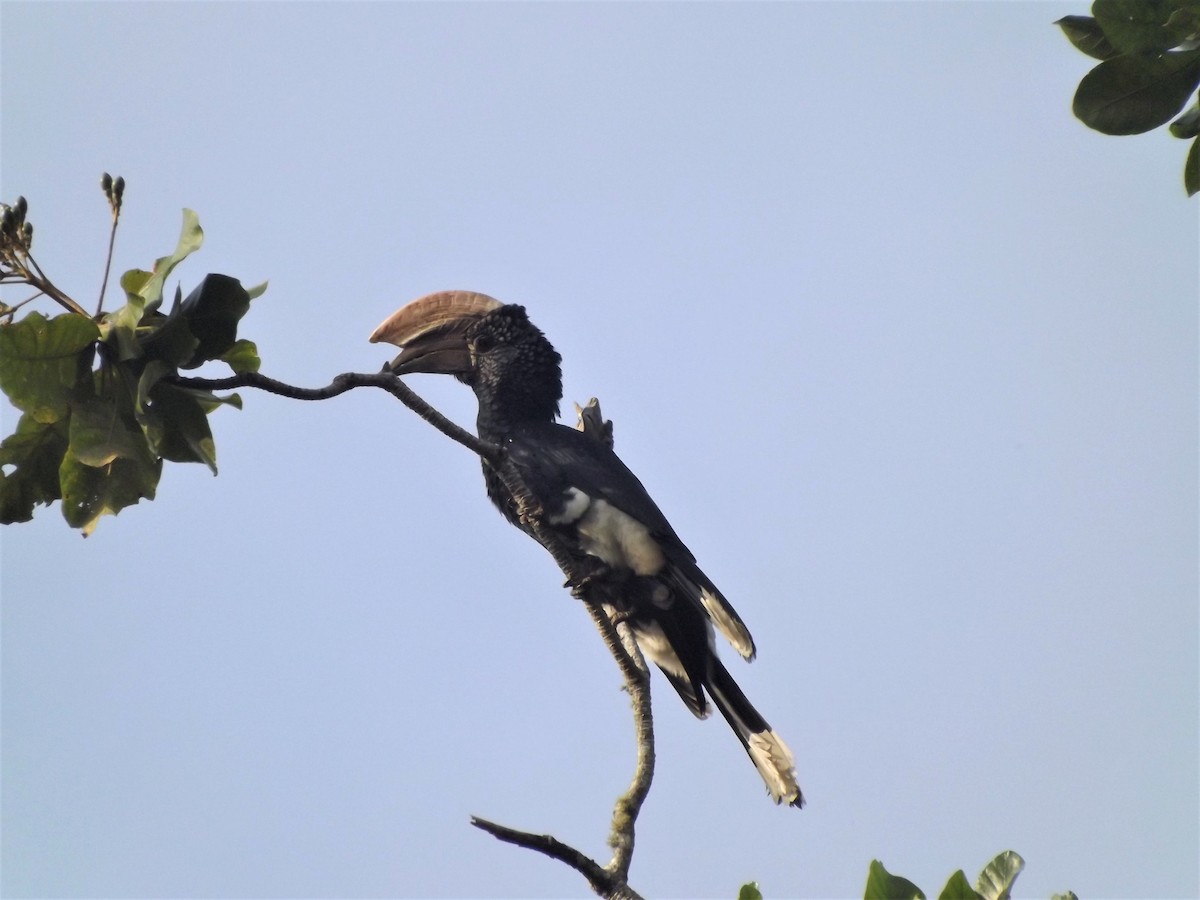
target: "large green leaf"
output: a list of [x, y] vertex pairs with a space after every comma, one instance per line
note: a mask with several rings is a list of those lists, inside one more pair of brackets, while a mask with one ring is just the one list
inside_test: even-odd
[[72, 394], [81, 377], [87, 373], [91, 358], [90, 345], [100, 337], [96, 324], [82, 315], [68, 313], [49, 319], [34, 311], [21, 320], [0, 326], [0, 386], [15, 406], [41, 423], [52, 423], [67, 415]]
[[165, 282], [175, 267], [193, 252], [201, 247], [204, 235], [199, 223], [197, 214], [193, 210], [184, 208], [183, 213], [183, 222], [179, 239], [175, 250], [172, 254], [157, 259], [154, 265], [153, 274], [141, 287], [138, 292], [146, 301], [148, 309], [154, 310], [161, 302]]
[[924, 893], [912, 882], [902, 877], [890, 874], [879, 860], [873, 860], [870, 865], [868, 877], [864, 892], [864, 900], [926, 900]]
[[111, 344], [115, 342], [118, 360], [126, 361], [138, 358], [142, 352], [137, 336], [137, 331], [145, 313], [146, 301], [140, 292], [152, 276], [148, 273], [141, 270], [129, 270], [121, 277], [121, 284], [125, 290], [127, 301], [120, 309], [104, 314], [101, 323], [102, 335], [105, 341]]
[[1093, 17], [1087, 16], [1070, 15], [1056, 21], [1072, 44], [1083, 53], [1099, 60], [1105, 60], [1119, 55], [1120, 51], [1113, 47], [1106, 37], [1103, 30]]
[[979, 894], [972, 888], [961, 868], [952, 875], [940, 894], [938, 900], [982, 900]]
[[104, 315], [105, 330], [112, 330], [120, 360], [137, 359], [142, 353], [142, 347], [138, 339], [138, 330], [147, 314], [155, 312], [161, 304], [166, 280], [177, 265], [203, 244], [203, 234], [196, 212], [184, 208], [182, 229], [175, 250], [172, 254], [156, 259], [152, 274], [136, 268], [126, 271], [120, 280], [128, 301], [123, 308]]
[[756, 882], [750, 882], [741, 886], [738, 895], [738, 900], [763, 900], [763, 896]]
[[249, 309], [250, 297], [237, 279], [219, 274], [209, 274], [181, 305], [181, 313], [186, 319], [188, 327], [199, 343], [195, 352], [188, 362], [181, 364], [183, 368], [194, 368], [207, 361], [219, 358], [233, 347], [236, 340], [238, 323]]
[[[48, 505], [61, 497], [59, 469], [68, 445], [66, 422], [43, 423], [26, 413], [20, 418], [16, 431], [0, 442], [0, 525], [31, 520], [35, 506], [41, 504]], [[12, 467], [13, 471], [5, 473], [2, 467]]]
[[1095, 0], [1092, 7], [1093, 15], [1110, 43], [1120, 52], [1133, 54], [1163, 51], [1177, 47], [1196, 30], [1197, 4], [1183, 0]]
[[1143, 58], [1123, 55], [1100, 63], [1083, 78], [1074, 97], [1073, 109], [1076, 116], [1088, 126], [1105, 134], [1118, 135], [1142, 133], [1166, 123], [1180, 111], [1200, 82], [1200, 49]]
[[174, 368], [183, 365], [192, 359], [200, 343], [190, 328], [188, 320], [181, 307], [180, 293], [178, 290], [170, 313], [165, 316], [157, 312], [147, 314], [142, 321], [143, 329], [150, 329], [140, 339], [141, 350], [145, 357], [151, 360], [162, 360]]
[[85, 537], [93, 531], [102, 515], [119, 513], [125, 507], [138, 503], [142, 498], [153, 499], [162, 468], [162, 460], [148, 464], [119, 457], [104, 467], [89, 466], [78, 459], [68, 450], [61, 464], [59, 475], [62, 492], [62, 508], [64, 517], [70, 526], [81, 529]]
[[142, 417], [143, 428], [153, 451], [165, 459], [175, 462], [201, 462], [206, 464], [215, 475], [217, 471], [215, 445], [205, 410], [194, 393], [161, 382], [150, 391], [150, 402]]
[[132, 460], [148, 466], [155, 461], [142, 430], [132, 416], [132, 401], [122, 385], [117, 385], [105, 396], [92, 397], [78, 402], [73, 406], [69, 429], [71, 454], [81, 463], [95, 467], [105, 466], [119, 458]]
[[1024, 859], [1014, 851], [1009, 850], [997, 855], [981, 872], [976, 883], [977, 892], [986, 900], [1009, 900], [1013, 883], [1024, 867]]

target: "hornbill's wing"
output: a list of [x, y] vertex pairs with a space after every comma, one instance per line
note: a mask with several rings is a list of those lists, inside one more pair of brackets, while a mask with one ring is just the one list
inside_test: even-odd
[[630, 551], [638, 555], [646, 568], [636, 574], [657, 576], [702, 611], [746, 660], [754, 657], [755, 649], [750, 633], [733, 607], [698, 566], [695, 559], [641, 483], [612, 450], [578, 430], [561, 425], [548, 423], [514, 432], [508, 444], [509, 458], [521, 471], [526, 482], [543, 505], [551, 525], [573, 519], [572, 513], [587, 508], [597, 509], [597, 500], [620, 512], [642, 528], [654, 546], [641, 553], [635, 545]]

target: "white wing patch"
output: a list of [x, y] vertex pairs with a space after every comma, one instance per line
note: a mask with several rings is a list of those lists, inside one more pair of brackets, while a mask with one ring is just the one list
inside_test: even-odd
[[[584, 551], [599, 558], [610, 565], [629, 569], [638, 575], [648, 576], [658, 574], [665, 564], [665, 558], [661, 548], [645, 526], [632, 517], [601, 499], [587, 498], [589, 502], [575, 523]], [[574, 505], [577, 498], [573, 497], [568, 506]], [[588, 497], [575, 489], [571, 489], [583, 497]]]
[[548, 520], [551, 525], [560, 525], [574, 523], [586, 512], [591, 503], [591, 498], [585, 493], [577, 488], [571, 487], [564, 492], [564, 503], [562, 511], [558, 514], [549, 516]]
[[752, 637], [745, 626], [731, 614], [725, 602], [705, 588], [701, 588], [700, 596], [704, 607], [717, 627], [742, 657], [751, 661], [755, 655], [755, 649]]

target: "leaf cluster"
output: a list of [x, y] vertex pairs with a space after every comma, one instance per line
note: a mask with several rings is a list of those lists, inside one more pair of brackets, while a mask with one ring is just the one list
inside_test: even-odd
[[[1011, 900], [1012, 886], [1025, 865], [1023, 858], [1014, 851], [1009, 850], [998, 855], [982, 870], [973, 887], [961, 869], [952, 875], [938, 896], [938, 900]], [[867, 882], [864, 891], [864, 900], [926, 900], [926, 895], [912, 882], [900, 876], [889, 873], [880, 861], [875, 860], [870, 864]], [[1072, 892], [1054, 895], [1053, 900], [1078, 900]]]
[[[151, 271], [132, 269], [120, 278], [126, 302], [117, 310], [90, 315], [51, 286], [28, 254], [31, 230], [18, 223], [4, 231], [0, 255], [0, 282], [30, 284], [55, 300], [69, 311], [51, 318], [34, 311], [17, 320], [16, 312], [23, 304], [0, 307], [0, 388], [21, 413], [15, 432], [0, 442], [0, 524], [28, 521], [37, 505], [61, 500], [65, 520], [87, 536], [102, 516], [154, 497], [164, 462], [201, 462], [216, 473], [216, 451], [207, 415], [225, 403], [240, 408], [240, 399], [176, 383], [180, 370], [191, 370], [211, 361], [222, 361], [236, 373], [258, 371], [259, 360], [254, 343], [237, 337], [239, 322], [266, 284], [247, 290], [237, 279], [221, 274], [208, 274], [185, 299], [178, 287], [169, 310], [163, 311], [164, 287], [174, 268], [202, 245], [203, 233], [194, 211], [184, 210], [182, 230], [174, 252], [157, 260]], [[116, 222], [125, 182], [105, 177], [104, 185]], [[19, 209], [22, 221], [27, 206], [22, 198], [11, 210]]]
[[[938, 896], [938, 900], [1010, 900], [1013, 884], [1025, 865], [1023, 858], [1010, 849], [998, 855], [981, 871], [973, 887], [961, 868], [952, 875]], [[926, 900], [926, 894], [908, 879], [889, 873], [879, 860], [873, 860], [870, 865], [863, 900]], [[752, 882], [742, 885], [737, 900], [764, 900], [757, 883]], [[1079, 900], [1073, 892], [1053, 895], [1052, 900]]]
[[[1073, 98], [1073, 113], [1089, 127], [1109, 135], [1141, 134], [1163, 125], [1179, 114], [1200, 85], [1200, 0], [1094, 0], [1091, 16], [1068, 16], [1056, 22], [1076, 48], [1100, 62], [1081, 81]], [[1192, 142], [1184, 167], [1185, 188], [1190, 197], [1200, 191], [1200, 97], [1170, 125], [1170, 134]]]

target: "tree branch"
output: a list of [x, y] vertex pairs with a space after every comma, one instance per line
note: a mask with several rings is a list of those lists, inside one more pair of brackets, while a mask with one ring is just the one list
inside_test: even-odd
[[251, 387], [289, 398], [309, 401], [328, 399], [359, 387], [377, 387], [389, 392], [422, 418], [449, 437], [493, 464], [500, 460], [502, 449], [483, 441], [457, 425], [431, 406], [386, 368], [377, 374], [346, 373], [336, 376], [330, 384], [321, 388], [301, 388], [252, 372], [246, 372], [220, 379], [214, 379], [176, 376], [169, 381], [181, 387], [212, 391], [230, 390], [242, 387]]
[[514, 829], [477, 817], [472, 817], [471, 824], [504, 842], [540, 852], [573, 868], [585, 877], [596, 894], [609, 900], [641, 900], [641, 896], [621, 879], [614, 878], [613, 873], [576, 849], [559, 841], [551, 835], [539, 835]]
[[[615, 607], [604, 586], [588, 582], [593, 570], [586, 560], [572, 553], [556, 532], [545, 525], [540, 506], [501, 447], [492, 445], [467, 432], [434, 409], [386, 368], [376, 375], [349, 373], [338, 375], [328, 386], [314, 389], [296, 387], [250, 371], [222, 379], [175, 377], [170, 381], [181, 387], [212, 391], [251, 387], [298, 400], [326, 400], [358, 387], [383, 388], [453, 440], [473, 451], [494, 468], [516, 501], [520, 518], [527, 531], [551, 554], [565, 575], [572, 594], [583, 602], [621, 672], [633, 709], [638, 754], [630, 789], [615, 801], [609, 843], [615, 853], [607, 866], [602, 866], [580, 851], [551, 836], [520, 831], [473, 816], [471, 823], [502, 841], [536, 850], [579, 871], [598, 895], [613, 900], [642, 900], [627, 882], [634, 847], [636, 819], [651, 786], [655, 760], [649, 672], [628, 624], [614, 625], [609, 609]], [[577, 408], [580, 431], [612, 448], [612, 423], [604, 420], [594, 397], [585, 408]]]

